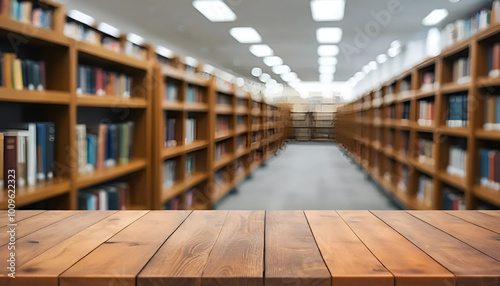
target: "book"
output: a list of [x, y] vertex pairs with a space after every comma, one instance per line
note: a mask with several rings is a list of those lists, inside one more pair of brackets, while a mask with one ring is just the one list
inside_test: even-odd
[[168, 188], [172, 187], [175, 183], [176, 179], [176, 161], [174, 160], [167, 160], [163, 162], [163, 188]]
[[465, 204], [465, 197], [463, 192], [457, 189], [446, 186], [443, 191], [443, 209], [446, 210], [464, 210], [466, 209]]
[[128, 183], [120, 182], [116, 183], [110, 183], [89, 188], [78, 191], [78, 210], [127, 210], [129, 187]]
[[87, 145], [86, 126], [82, 124], [80, 124], [76, 126], [77, 145], [78, 153], [78, 173], [81, 174], [86, 174], [87, 172]]
[[4, 134], [2, 133], [0, 133], [0, 190], [2, 190], [4, 185]]
[[22, 69], [22, 65], [21, 60], [17, 59], [14, 59], [13, 64], [12, 70], [13, 76], [12, 74], [13, 80], [13, 88], [17, 90], [22, 90], [23, 88], [23, 82]]
[[13, 173], [17, 175], [17, 135], [12, 135], [8, 133], [4, 133], [4, 172], [3, 176], [4, 180], [4, 186], [12, 185], [9, 181], [16, 178], [8, 175]]
[[97, 67], [93, 67], [79, 64], [77, 70], [77, 85], [76, 94], [86, 94], [100, 96], [115, 96], [129, 99], [132, 94], [132, 86], [133, 82], [132, 77], [127, 75], [110, 71]]

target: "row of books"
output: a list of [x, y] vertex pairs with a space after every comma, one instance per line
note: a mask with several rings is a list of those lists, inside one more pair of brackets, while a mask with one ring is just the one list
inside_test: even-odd
[[45, 62], [28, 59], [18, 59], [14, 53], [1, 53], [1, 63], [0, 73], [1, 71], [0, 82], [1, 86], [8, 88], [13, 88], [17, 90], [21, 90], [23, 89], [44, 91], [46, 84], [46, 69]]
[[169, 188], [173, 186], [176, 180], [176, 160], [167, 160], [163, 162], [163, 188]]
[[418, 161], [425, 164], [434, 165], [434, 160], [433, 156], [434, 152], [434, 144], [433, 140], [430, 140], [422, 138], [418, 139], [418, 147], [417, 151], [418, 157]]
[[410, 91], [411, 89], [411, 78], [406, 79], [406, 78], [402, 80], [401, 85], [401, 92], [403, 92]]
[[216, 120], [216, 132], [220, 132], [227, 131], [231, 128], [230, 127], [231, 116], [221, 115], [217, 115]]
[[245, 171], [243, 158], [239, 158], [235, 160], [235, 176], [237, 176], [243, 174]]
[[170, 200], [166, 203], [164, 204], [163, 208], [166, 210], [180, 210], [189, 209], [193, 206], [194, 198], [194, 194], [195, 190], [193, 189], [188, 189], [183, 195], [183, 199], [180, 195]]
[[221, 142], [217, 142], [215, 145], [215, 160], [219, 160], [220, 159], [225, 155], [227, 150], [226, 151], [226, 146], [228, 141], [223, 141]]
[[483, 128], [486, 130], [500, 130], [500, 95], [487, 95], [484, 101], [485, 106], [484, 107], [484, 123]]
[[77, 94], [91, 94], [101, 96], [114, 96], [126, 98], [131, 98], [132, 82], [132, 77], [122, 74], [104, 70], [102, 68], [86, 66], [87, 65], [78, 65], [77, 84]]
[[53, 20], [53, 11], [48, 7], [42, 7], [43, 3], [38, 3], [30, 1], [6, 0], [1, 0], [1, 13], [3, 14], [8, 12], [11, 18], [15, 20], [30, 24], [36, 27], [48, 29], [51, 29]]
[[201, 88], [193, 86], [188, 86], [187, 91], [187, 102], [204, 102], [204, 92]]
[[449, 163], [446, 170], [449, 174], [454, 175], [460, 177], [465, 177], [466, 155], [466, 146], [464, 142], [463, 144], [457, 145], [450, 145], [449, 150]]
[[217, 93], [216, 100], [216, 104], [225, 105], [232, 105], [231, 98], [231, 96], [226, 94], [221, 93]]
[[446, 186], [443, 190], [443, 209], [446, 210], [466, 210], [465, 201], [465, 197], [462, 191], [461, 191], [457, 189]]
[[122, 182], [112, 183], [86, 189], [80, 190], [78, 193], [78, 210], [126, 210], [129, 190], [129, 184]]
[[401, 140], [400, 145], [400, 150], [401, 154], [406, 156], [408, 154], [409, 146], [409, 138], [410, 132], [408, 131], [402, 130], [404, 131], [399, 131], [401, 132], [400, 135]]
[[418, 121], [417, 121], [420, 126], [432, 126], [434, 118], [434, 109], [435, 105], [433, 97], [432, 99], [423, 99], [418, 101], [419, 105], [419, 114]]
[[432, 207], [433, 195], [434, 191], [433, 182], [432, 178], [429, 177], [425, 175], [420, 175], [420, 176], [418, 180], [417, 199], [421, 202], [427, 207]]
[[76, 128], [78, 155], [78, 173], [83, 174], [92, 173], [95, 169], [99, 170], [110, 167], [113, 167], [118, 164], [126, 164], [130, 161], [133, 146], [134, 122], [127, 122], [118, 124], [101, 124], [88, 126], [84, 124], [79, 124]]
[[90, 27], [79, 22], [71, 20], [72, 19], [68, 18], [65, 24], [63, 32], [65, 36], [72, 38], [78, 41], [89, 43], [95, 45], [101, 45], [101, 36], [100, 32], [96, 30], [92, 27]]
[[246, 118], [248, 117], [241, 115], [237, 115], [236, 120], [237, 127], [238, 126], [246, 126]]
[[410, 118], [410, 109], [411, 103], [409, 102], [405, 102], [401, 105], [399, 105], [399, 114], [401, 117], [401, 119], [409, 120]]
[[163, 121], [165, 122], [164, 131], [164, 136], [162, 136], [164, 139], [164, 147], [173, 147], [177, 146], [177, 142], [175, 133], [176, 131], [176, 127], [175, 129], [176, 123], [176, 118], [168, 118], [168, 117]]
[[448, 127], [466, 127], [468, 124], [468, 94], [461, 94], [459, 95], [452, 95], [448, 96], [448, 119], [446, 123]]
[[408, 192], [409, 180], [409, 169], [407, 165], [400, 165], [402, 166], [398, 169], [400, 170], [399, 178], [397, 186], [397, 189], [405, 194], [409, 193]]
[[435, 73], [431, 71], [427, 71], [422, 74], [422, 82], [421, 91], [424, 92], [433, 90], [436, 88], [435, 77]]
[[480, 30], [485, 28], [489, 26], [491, 21], [491, 9], [484, 9], [469, 18], [457, 20], [453, 23], [448, 24], [441, 32], [441, 42], [443, 48], [450, 46], [459, 41], [467, 38], [473, 35]]
[[236, 150], [243, 149], [246, 147], [247, 143], [247, 139], [246, 135], [241, 135], [236, 137]]
[[196, 119], [192, 118], [187, 118], [186, 121], [186, 132], [185, 143], [186, 145], [191, 143], [195, 141], [196, 139]]
[[230, 179], [230, 175], [229, 174], [225, 169], [226, 168], [221, 168], [221, 169], [215, 172], [214, 175], [214, 183], [219, 186], [221, 186], [225, 184], [225, 183], [229, 183]]
[[56, 133], [54, 123], [49, 122], [45, 123], [31, 123], [23, 124], [24, 128], [0, 131], [0, 189], [2, 189], [9, 177], [9, 170], [14, 170], [16, 181], [16, 186], [20, 187], [28, 185], [35, 185], [37, 181], [51, 180], [54, 176], [55, 162], [55, 139]]
[[143, 47], [135, 44], [129, 41], [125, 41], [123, 49], [125, 54], [140, 60], [146, 60], [147, 58], [147, 50]]
[[237, 96], [236, 101], [236, 105], [239, 106], [247, 108], [248, 106], [248, 99], [242, 98], [238, 98]]
[[174, 83], [168, 82], [170, 83], [164, 83], [163, 87], [164, 89], [164, 99], [167, 101], [174, 101], [178, 100], [178, 91], [179, 93], [178, 85]]
[[455, 82], [461, 84], [463, 83], [470, 82], [470, 62], [469, 57], [464, 57], [458, 59], [453, 62], [453, 69], [452, 73], [453, 79], [452, 77], [453, 82]]
[[196, 157], [195, 153], [191, 153], [186, 155], [186, 159], [185, 164], [186, 164], [185, 169], [186, 172], [185, 177], [187, 178], [191, 176], [196, 170], [195, 169], [195, 163]]
[[500, 151], [492, 149], [481, 148], [479, 151], [480, 161], [480, 184], [498, 191], [500, 191]]
[[386, 110], [386, 118], [395, 119], [396, 117], [396, 106], [394, 105], [390, 105]]
[[256, 131], [258, 132], [252, 132], [252, 143], [254, 142], [258, 142], [262, 140], [262, 135], [260, 131]]
[[487, 66], [488, 76], [492, 78], [495, 78], [500, 76], [500, 42], [496, 42], [487, 48], [487, 55], [486, 62]]

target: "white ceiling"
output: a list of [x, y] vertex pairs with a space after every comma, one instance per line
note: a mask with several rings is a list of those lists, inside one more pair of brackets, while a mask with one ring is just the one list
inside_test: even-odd
[[380, 53], [386, 53], [392, 40], [400, 40], [403, 44], [412, 38], [425, 36], [428, 27], [422, 26], [421, 21], [432, 9], [445, 8], [451, 12], [442, 24], [467, 16], [483, 7], [491, 5], [492, 0], [462, 0], [457, 3], [451, 3], [447, 0], [347, 0], [344, 20], [337, 22], [317, 22], [313, 21], [308, 0], [224, 0], [237, 15], [237, 21], [229, 23], [213, 23], [209, 21], [192, 6], [192, 0], [64, 0], [67, 10], [76, 9], [94, 17], [99, 22], [105, 22], [118, 28], [123, 32], [134, 32], [144, 37], [148, 43], [163, 45], [182, 55], [191, 56], [203, 62], [214, 65], [250, 79], [254, 79], [250, 72], [253, 67], [259, 67], [281, 83], [280, 76], [274, 74], [261, 60], [250, 53], [248, 49], [249, 45], [239, 43], [228, 34], [231, 27], [243, 27], [248, 26], [256, 28], [263, 38], [263, 43], [268, 44], [303, 81], [319, 81], [316, 30], [320, 27], [340, 27], [344, 30], [341, 45], [351, 45], [355, 47], [355, 39], [358, 29], [364, 30], [366, 25], [376, 20], [372, 14], [387, 9], [389, 3], [400, 3], [401, 14], [392, 15], [389, 24], [381, 28], [379, 34], [369, 39], [369, 44], [365, 47], [360, 47], [350, 58], [340, 50], [334, 81], [345, 81]]

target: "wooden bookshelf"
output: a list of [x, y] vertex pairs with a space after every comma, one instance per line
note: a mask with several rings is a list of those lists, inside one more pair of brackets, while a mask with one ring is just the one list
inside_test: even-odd
[[[500, 85], [500, 78], [489, 78], [487, 68], [487, 50], [493, 43], [500, 42], [500, 24], [492, 22], [491, 26], [447, 48], [438, 56], [427, 59], [380, 85], [380, 87], [366, 93], [354, 101], [339, 107], [336, 122], [337, 137], [342, 146], [354, 160], [367, 171], [381, 187], [391, 193], [409, 209], [442, 209], [445, 189], [451, 187], [464, 197], [465, 208], [471, 210], [481, 208], [500, 208], [500, 192], [480, 184], [480, 171], [479, 149], [486, 147], [493, 148], [500, 143], [500, 131], [483, 129], [484, 115], [484, 92], [495, 93]], [[446, 172], [449, 161], [449, 147], [454, 137], [466, 142], [465, 177], [460, 177]], [[467, 127], [448, 127], [447, 121], [449, 114], [449, 96], [467, 94]], [[392, 178], [398, 174], [393, 170], [388, 170], [385, 161], [390, 158], [394, 158], [402, 165], [414, 171], [410, 172], [407, 182], [407, 193], [403, 195], [393, 189], [394, 184], [387, 183], [383, 177], [384, 172], [392, 173]], [[376, 137], [377, 132], [388, 132], [393, 129], [409, 131], [407, 155], [398, 151], [399, 145], [393, 147], [394, 153], [388, 152], [387, 142]], [[423, 133], [433, 135], [434, 149], [433, 153], [434, 165], [422, 163], [413, 155], [419, 151], [418, 140]], [[453, 82], [453, 61], [468, 55], [470, 62], [470, 79]], [[430, 178], [433, 189], [431, 206], [426, 205], [418, 199], [418, 183], [420, 174], [424, 174]], [[396, 107], [400, 98], [405, 98], [400, 102], [410, 102], [410, 119], [403, 119], [397, 113], [395, 118], [388, 119], [383, 107], [396, 103]], [[428, 100], [433, 102], [433, 120], [424, 125], [420, 124], [420, 100]], [[402, 82], [405, 78], [411, 80], [410, 90], [401, 90]], [[433, 82], [424, 84], [424, 78], [432, 74]], [[401, 142], [397, 134], [395, 142]]]

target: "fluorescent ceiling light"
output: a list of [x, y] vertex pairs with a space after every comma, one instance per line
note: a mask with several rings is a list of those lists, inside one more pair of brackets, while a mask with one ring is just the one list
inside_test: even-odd
[[334, 77], [333, 74], [320, 74], [320, 82], [324, 83], [328, 83], [332, 82]]
[[129, 33], [128, 35], [127, 33], [127, 40], [132, 43], [140, 46], [141, 45], [144, 43], [144, 38], [138, 35], [133, 33]]
[[266, 65], [271, 67], [284, 64], [283, 63], [283, 60], [279, 57], [275, 56], [271, 56], [269, 57], [265, 57], [263, 60]]
[[318, 60], [318, 64], [321, 65], [336, 65], [338, 61], [337, 58], [333, 57], [320, 57]]
[[317, 42], [322, 43], [328, 44], [329, 43], [335, 44], [340, 42], [342, 38], [342, 33], [343, 35], [342, 29], [337, 27], [330, 27], [326, 28], [318, 28], [316, 31]]
[[422, 24], [425, 26], [433, 26], [439, 23], [443, 20], [448, 16], [448, 11], [445, 9], [436, 9], [431, 12], [422, 20]]
[[334, 45], [320, 45], [317, 50], [319, 56], [335, 56], [339, 53], [339, 49], [338, 46]]
[[173, 52], [169, 49], [162, 46], [157, 46], [156, 49], [155, 48], [157, 54], [163, 57], [171, 59], [173, 56]]
[[245, 80], [242, 78], [240, 77], [236, 79], [236, 85], [239, 87], [243, 87], [245, 83]]
[[270, 86], [272, 86], [277, 85], [277, 81], [274, 79], [270, 78], [270, 79], [266, 81], [266, 84]]
[[285, 65], [281, 65], [279, 66], [274, 66], [272, 69], [272, 71], [276, 74], [280, 75], [281, 74], [289, 73], [291, 70], [289, 66]]
[[185, 62], [188, 66], [195, 67], [198, 65], [198, 61], [195, 59], [191, 57], [187, 56], [186, 58], [185, 56]]
[[311, 8], [312, 16], [315, 21], [339, 21], [344, 18], [345, 4], [345, 0], [311, 0]]
[[95, 19], [92, 17], [77, 10], [70, 10], [67, 15], [69, 17], [77, 21], [87, 25], [89, 26], [93, 26], [95, 23]]
[[365, 77], [365, 74], [362, 72], [358, 72], [356, 73], [355, 73], [354, 77], [357, 82], [358, 80], [358, 82]]
[[193, 6], [202, 14], [209, 20], [213, 22], [230, 22], [235, 21], [237, 17], [233, 11], [221, 0], [193, 0]]
[[368, 74], [371, 70], [370, 66], [368, 64], [364, 66], [363, 65], [362, 71], [364, 74]]
[[370, 61], [368, 65], [371, 70], [376, 70], [378, 68], [377, 63], [376, 61]]
[[98, 25], [97, 29], [102, 32], [109, 35], [114, 37], [117, 38], [120, 36], [120, 30], [106, 23], [103, 22]]
[[381, 64], [385, 63], [388, 59], [387, 55], [385, 54], [381, 54], [377, 56], [376, 59], [379, 64]]
[[298, 78], [297, 74], [294, 72], [289, 72], [291, 73], [282, 74], [281, 77], [284, 81], [289, 82], [290, 82]]
[[260, 80], [261, 81], [265, 83], [270, 79], [271, 79], [271, 76], [269, 74], [265, 73], [264, 73], [262, 74], [261, 74], [259, 78]]
[[260, 45], [251, 45], [249, 49], [251, 53], [258, 57], [264, 57], [271, 56], [273, 55], [273, 51], [268, 45], [262, 44], [258, 44]]
[[395, 41], [391, 42], [390, 47], [393, 48], [400, 48], [401, 46], [401, 41], [399, 40], [393, 40]]
[[401, 48], [397, 47], [399, 48], [390, 48], [388, 51], [388, 55], [393, 58], [394, 57], [398, 55], [401, 51]]
[[259, 43], [263, 40], [262, 39], [260, 35], [254, 28], [250, 27], [236, 27], [230, 29], [230, 33], [233, 38], [234, 38], [239, 42], [244, 44], [253, 43]]
[[319, 73], [324, 74], [331, 74], [335, 73], [336, 69], [334, 66], [319, 66]]
[[258, 77], [262, 74], [262, 70], [260, 68], [256, 67], [255, 67], [251, 70], [251, 74], [256, 77]]
[[213, 74], [216, 70], [217, 69], [213, 66], [208, 64], [205, 64], [203, 67], [203, 71], [209, 74]]

